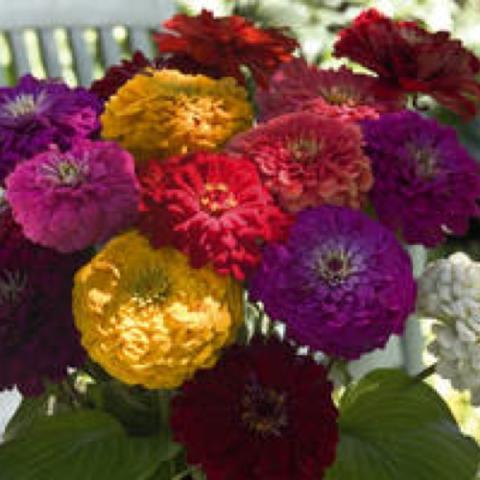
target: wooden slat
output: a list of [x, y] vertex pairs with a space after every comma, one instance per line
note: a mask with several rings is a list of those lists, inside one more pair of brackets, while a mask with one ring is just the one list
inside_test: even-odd
[[83, 29], [77, 27], [72, 29], [69, 31], [69, 35], [74, 61], [76, 74], [80, 85], [85, 86], [89, 86], [93, 79], [93, 68], [94, 60], [88, 49], [85, 38], [85, 33]]
[[9, 35], [9, 39], [12, 46], [12, 53], [14, 61], [15, 69], [18, 78], [26, 73], [30, 72], [30, 67], [24, 35], [24, 31], [14, 30]]
[[102, 56], [104, 60], [106, 68], [107, 67], [114, 64], [118, 64], [122, 56], [120, 47], [115, 40], [113, 36], [112, 28], [106, 27], [100, 28], [100, 43]]
[[58, 46], [54, 34], [54, 30], [50, 29], [41, 29], [39, 33], [40, 43], [43, 59], [47, 75], [50, 78], [60, 78], [62, 75], [62, 70], [59, 58]]
[[131, 46], [132, 51], [139, 50], [143, 52], [147, 57], [152, 58], [154, 55], [154, 50], [150, 30], [143, 28], [133, 28], [129, 30], [130, 48]]

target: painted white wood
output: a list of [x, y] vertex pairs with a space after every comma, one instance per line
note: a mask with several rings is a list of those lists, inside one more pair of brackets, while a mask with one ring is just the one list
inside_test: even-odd
[[50, 29], [42, 29], [39, 33], [40, 45], [42, 53], [44, 63], [45, 67], [48, 77], [53, 78], [60, 78], [62, 74], [62, 70], [59, 59], [59, 54], [54, 34], [54, 30]]
[[100, 44], [102, 56], [106, 65], [118, 64], [122, 56], [120, 48], [118, 44], [115, 40], [113, 36], [113, 32], [111, 28], [103, 27], [100, 30]]
[[87, 26], [112, 26], [119, 25], [141, 27], [158, 27], [160, 23], [175, 12], [174, 0], [141, 0], [134, 2], [130, 0], [0, 0], [0, 30], [8, 30], [30, 28], [72, 27]]
[[129, 30], [129, 34], [130, 46], [132, 51], [139, 50], [145, 53], [146, 56], [152, 58], [154, 55], [154, 51], [150, 31], [148, 30], [136, 27]]
[[0, 392], [0, 443], [2, 442], [3, 434], [6, 426], [18, 407], [21, 401], [21, 396], [17, 390], [11, 390]]
[[24, 33], [23, 31], [12, 31], [7, 37], [10, 41], [14, 62], [16, 74], [18, 77], [30, 71], [30, 66], [28, 58], [25, 40]]
[[74, 60], [74, 68], [80, 85], [89, 86], [93, 79], [94, 60], [88, 49], [85, 39], [85, 30], [81, 27], [74, 27], [68, 32]]

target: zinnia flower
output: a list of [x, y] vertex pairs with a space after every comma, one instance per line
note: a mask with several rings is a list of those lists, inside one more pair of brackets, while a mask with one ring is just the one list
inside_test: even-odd
[[271, 318], [285, 321], [287, 328], [287, 336], [298, 342], [336, 357], [355, 359], [364, 353], [383, 347], [392, 334], [401, 334], [408, 316], [414, 309], [416, 288], [413, 276], [410, 258], [390, 231], [361, 212], [342, 207], [325, 206], [300, 212], [290, 231], [287, 243], [272, 245], [266, 248], [260, 268], [251, 281], [250, 292], [253, 300], [263, 302], [266, 312]]
[[239, 83], [244, 84], [245, 78], [240, 67], [245, 66], [249, 68], [256, 82], [266, 88], [270, 76], [280, 64], [292, 60], [292, 51], [297, 48], [298, 44], [296, 40], [285, 35], [280, 29], [272, 28], [264, 29], [258, 28], [246, 18], [234, 15], [225, 17], [215, 18], [212, 13], [204, 9], [200, 14], [194, 17], [179, 13], [163, 24], [169, 32], [154, 34], [154, 38], [161, 53], [171, 53], [175, 55], [186, 55], [201, 64], [219, 71], [225, 76], [235, 77]]
[[468, 229], [470, 217], [478, 215], [479, 211], [476, 201], [480, 196], [480, 171], [478, 165], [458, 141], [454, 130], [449, 127], [440, 126], [436, 120], [424, 118], [416, 112], [407, 111], [398, 113], [384, 115], [377, 121], [364, 121], [364, 137], [366, 141], [366, 153], [371, 157], [375, 180], [371, 195], [372, 201], [380, 221], [393, 230], [400, 232], [407, 243], [434, 247], [443, 241], [447, 232], [462, 236]]
[[354, 22], [352, 26], [341, 31], [339, 40], [335, 43], [335, 56], [346, 57], [376, 72], [383, 81], [406, 92], [429, 94], [440, 103], [458, 113], [472, 116], [476, 113], [480, 96], [480, 83], [476, 78], [480, 71], [480, 60], [472, 53], [464, 48], [460, 41], [451, 39], [449, 32], [430, 33], [412, 22], [393, 21], [373, 8], [362, 13]]
[[161, 56], [151, 60], [146, 57], [142, 52], [137, 50], [130, 60], [125, 59], [119, 64], [111, 66], [105, 73], [103, 77], [93, 82], [90, 91], [105, 101], [117, 92], [120, 87], [137, 74], [144, 71], [149, 67], [156, 69], [161, 69], [165, 68], [177, 70], [183, 73], [194, 74], [203, 74], [218, 79], [221, 75], [213, 69], [202, 65], [185, 55], [167, 56]]
[[180, 395], [174, 398], [172, 408], [172, 425], [175, 439], [185, 445], [189, 462], [201, 466], [210, 480], [319, 480], [324, 478], [324, 471], [334, 462], [338, 440], [337, 411], [331, 397], [332, 385], [327, 381], [325, 369], [308, 357], [298, 357], [290, 346], [272, 340], [264, 344], [257, 340], [247, 347], [234, 347], [225, 354], [214, 369], [198, 373], [192, 381], [185, 384]]
[[279, 67], [271, 79], [267, 89], [257, 89], [256, 98], [259, 108], [259, 115], [261, 122], [283, 114], [298, 111], [305, 111], [317, 113], [326, 116], [349, 121], [356, 121], [368, 118], [378, 118], [380, 113], [402, 109], [404, 101], [397, 91], [389, 88], [376, 78], [368, 75], [355, 73], [345, 67], [335, 70], [323, 70], [313, 65], [309, 65], [302, 59], [296, 59]]
[[22, 225], [25, 235], [34, 242], [65, 253], [80, 250], [98, 243], [104, 242], [120, 231], [129, 227], [136, 220], [139, 196], [139, 189], [134, 170], [134, 161], [130, 154], [111, 142], [94, 142], [87, 140], [76, 141], [70, 150], [64, 152], [54, 149], [36, 156], [32, 159], [19, 165], [7, 179], [7, 199], [11, 206], [16, 221]]
[[295, 212], [308, 207], [326, 204], [332, 204], [359, 208], [372, 185], [373, 180], [369, 160], [362, 152], [362, 138], [360, 129], [355, 125], [305, 112], [288, 114], [274, 119], [234, 138], [228, 147], [231, 151], [241, 153], [255, 162], [266, 186], [278, 200], [282, 207], [291, 212]]
[[34, 245], [23, 236], [20, 228], [12, 219], [10, 212], [4, 211], [0, 215], [0, 363], [0, 390], [16, 386], [25, 395], [37, 395], [42, 393], [47, 382], [56, 382], [61, 380], [67, 375], [67, 367], [80, 366], [84, 357], [77, 333], [74, 328], [71, 307], [71, 294], [74, 272], [88, 259], [85, 254], [61, 255], [53, 251]]
[[150, 239], [155, 247], [172, 244], [188, 256], [195, 269], [210, 264], [220, 274], [231, 274], [242, 280], [260, 261], [263, 243], [283, 238], [289, 219], [274, 203], [268, 191], [263, 187], [254, 164], [246, 158], [235, 158], [224, 154], [210, 153], [196, 153], [181, 159], [175, 158], [166, 162], [151, 162], [141, 174], [141, 181], [143, 185], [140, 221], [140, 228]]
[[16, 87], [6, 87], [0, 88], [0, 184], [17, 163], [49, 148], [51, 144], [55, 144], [62, 150], [68, 149], [75, 138], [92, 136], [99, 129], [98, 115], [101, 109], [101, 105], [97, 97], [82, 88], [71, 89], [66, 85], [58, 81], [46, 80], [38, 80], [30, 75], [23, 76]]
[[197, 270], [191, 269], [185, 256], [173, 248], [151, 249], [147, 239], [133, 231], [112, 239], [95, 258], [78, 272], [75, 279], [74, 298], [74, 314], [76, 324], [82, 335], [82, 343], [89, 355], [113, 376], [128, 384], [138, 384], [150, 388], [177, 388], [199, 368], [211, 368], [215, 363], [222, 348], [234, 338], [237, 328], [243, 321], [243, 302], [241, 286], [229, 277], [220, 277], [207, 267]]
[[151, 71], [149, 75], [138, 74], [119, 89], [117, 93], [105, 104], [105, 111], [101, 118], [104, 138], [118, 141], [125, 148], [134, 154], [138, 161], [154, 158], [163, 158], [199, 150], [213, 150], [221, 146], [235, 134], [250, 127], [253, 119], [253, 110], [247, 98], [247, 91], [236, 84], [235, 80], [228, 78], [217, 80], [201, 75], [188, 75], [172, 70]]
[[417, 303], [417, 310], [419, 314], [426, 316], [438, 322], [433, 325], [432, 331], [434, 339], [427, 349], [438, 359], [434, 370], [442, 377], [450, 381], [453, 387], [459, 391], [470, 390], [472, 404], [480, 406], [480, 262], [475, 262], [461, 251], [446, 258], [435, 261], [429, 264], [419, 280], [419, 293]]

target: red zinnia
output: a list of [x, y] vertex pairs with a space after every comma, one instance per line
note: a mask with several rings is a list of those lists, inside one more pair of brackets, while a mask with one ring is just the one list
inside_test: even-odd
[[177, 55], [169, 57], [158, 57], [153, 60], [148, 59], [141, 51], [136, 51], [131, 60], [124, 59], [120, 64], [111, 66], [105, 73], [103, 77], [93, 82], [89, 90], [103, 100], [107, 100], [118, 91], [118, 89], [137, 74], [149, 67], [157, 69], [174, 69], [186, 74], [204, 74], [214, 78], [218, 78], [222, 75], [214, 69], [205, 67], [186, 55]]
[[302, 59], [295, 59], [279, 68], [271, 78], [268, 89], [258, 89], [256, 97], [260, 112], [260, 120], [265, 121], [282, 114], [297, 111], [309, 111], [331, 117], [356, 121], [368, 118], [377, 118], [380, 113], [400, 110], [404, 105], [404, 100], [398, 89], [392, 89], [373, 76], [355, 73], [343, 66], [338, 70], [323, 70], [313, 65], [309, 65]]
[[407, 92], [417, 92], [431, 95], [440, 103], [458, 113], [465, 115], [475, 115], [480, 99], [480, 84], [475, 77], [480, 71], [480, 60], [472, 53], [465, 49], [460, 41], [451, 39], [448, 32], [431, 33], [411, 22], [394, 21], [374, 9], [369, 9], [356, 18], [352, 26], [341, 31], [339, 40], [335, 43], [335, 56], [346, 57], [376, 72], [381, 79]]
[[245, 84], [245, 79], [240, 68], [243, 64], [250, 69], [256, 82], [265, 87], [268, 83], [268, 79], [280, 64], [291, 60], [291, 53], [298, 45], [296, 40], [287, 36], [279, 29], [274, 28], [262, 29], [258, 28], [248, 20], [240, 16], [231, 16], [215, 18], [212, 13], [204, 9], [198, 16], [192, 17], [182, 14], [176, 15], [164, 23], [164, 27], [174, 33], [155, 33], [154, 38], [161, 53], [185, 54], [203, 65], [215, 68], [222, 72], [224, 76], [231, 76], [237, 79], [240, 83]]
[[277, 198], [280, 205], [289, 212], [297, 212], [305, 208], [327, 204], [359, 208], [363, 205], [366, 195], [373, 183], [370, 161], [362, 151], [362, 135], [360, 129], [356, 124], [305, 112], [285, 114], [273, 119], [233, 138], [227, 148], [252, 159], [256, 164], [267, 188]]
[[234, 347], [228, 351], [214, 369], [198, 373], [194, 380], [185, 384], [180, 395], [173, 400], [172, 411], [172, 426], [176, 440], [186, 445], [188, 463], [201, 465], [209, 480], [322, 480], [325, 470], [334, 462], [338, 440], [337, 411], [332, 399], [332, 384], [327, 380], [325, 369], [308, 357], [298, 357], [290, 346], [274, 341], [264, 344], [259, 339], [248, 347]]
[[176, 157], [167, 161], [151, 161], [141, 173], [142, 193], [140, 228], [157, 248], [170, 243], [189, 256], [192, 266], [198, 268], [210, 263], [220, 274], [232, 274], [238, 279], [242, 279], [260, 262], [263, 243], [280, 240], [285, 234], [288, 218], [274, 203], [268, 191], [263, 187], [254, 164], [246, 158], [234, 158], [219, 153], [197, 153], [182, 157]]

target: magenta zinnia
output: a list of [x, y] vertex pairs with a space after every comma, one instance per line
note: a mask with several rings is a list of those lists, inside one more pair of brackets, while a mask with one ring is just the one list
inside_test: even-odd
[[64, 252], [76, 251], [105, 241], [120, 231], [131, 226], [136, 218], [139, 197], [133, 157], [114, 143], [108, 142], [82, 140], [74, 143], [71, 149], [65, 152], [54, 149], [36, 156], [32, 159], [19, 165], [7, 179], [7, 199], [11, 206], [16, 221], [21, 224], [26, 236], [33, 242]]
[[335, 458], [338, 435], [336, 419], [338, 414], [331, 397], [332, 385], [327, 381], [325, 369], [308, 357], [297, 357], [293, 348], [273, 340], [264, 344], [259, 339], [247, 347], [235, 347], [226, 353], [217, 365], [211, 370], [198, 373], [194, 380], [185, 384], [179, 396], [174, 398], [172, 410], [172, 423], [175, 439], [186, 446], [188, 462], [201, 466], [210, 480], [321, 480], [327, 467], [331, 465]]
[[266, 186], [284, 209], [293, 213], [305, 208], [325, 204], [332, 204], [360, 208], [373, 182], [369, 159], [363, 154], [361, 131], [356, 125], [310, 113], [290, 113], [274, 119], [234, 138], [228, 147], [231, 151], [240, 153], [254, 161]]
[[16, 386], [25, 395], [36, 395], [42, 393], [46, 382], [56, 382], [65, 377], [67, 367], [79, 366], [83, 360], [84, 356], [77, 333], [73, 325], [71, 295], [74, 273], [89, 258], [85, 254], [61, 255], [51, 250], [34, 245], [24, 237], [19, 226], [14, 223], [9, 212], [5, 211], [0, 216], [0, 364], [0, 390]]
[[156, 247], [172, 244], [188, 256], [192, 265], [196, 268], [211, 264], [216, 271], [222, 274], [232, 274], [238, 279], [244, 279], [260, 261], [262, 249], [265, 243], [282, 239], [289, 219], [274, 203], [271, 196], [262, 184], [254, 164], [246, 158], [236, 158], [225, 154], [204, 152], [190, 155], [182, 158], [176, 157], [167, 161], [153, 161], [141, 172], [142, 196], [140, 228]]

